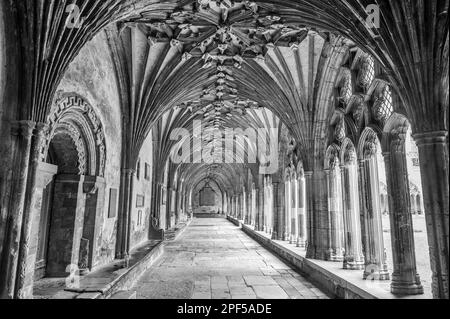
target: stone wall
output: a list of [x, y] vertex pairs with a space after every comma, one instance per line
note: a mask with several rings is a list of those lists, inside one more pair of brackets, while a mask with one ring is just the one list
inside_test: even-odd
[[220, 190], [215, 183], [211, 183], [210, 185], [206, 185], [203, 183], [197, 186], [193, 198], [193, 214], [207, 214], [221, 212], [222, 210], [222, 195]]
[[101, 32], [83, 48], [78, 56], [70, 65], [58, 88], [56, 98], [62, 94], [75, 94], [81, 96], [92, 106], [102, 122], [105, 131], [106, 149], [105, 181], [106, 185], [103, 215], [98, 224], [101, 229], [98, 234], [95, 256], [94, 267], [103, 265], [113, 260], [115, 247], [117, 221], [117, 217], [108, 218], [110, 190], [115, 189], [119, 190], [121, 173], [121, 143], [122, 139], [121, 110], [113, 63], [110, 56], [105, 34]]
[[[132, 249], [144, 242], [148, 239], [150, 223], [152, 184], [152, 160], [153, 152], [152, 137], [150, 133], [149, 135], [144, 143], [140, 153], [140, 167], [135, 176], [133, 194], [133, 206], [131, 222], [131, 240], [130, 247]], [[146, 174], [146, 164], [147, 166], [147, 177]]]

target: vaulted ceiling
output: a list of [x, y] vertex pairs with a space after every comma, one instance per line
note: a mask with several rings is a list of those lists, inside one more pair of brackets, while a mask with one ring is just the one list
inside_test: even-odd
[[[23, 47], [21, 65], [21, 118], [45, 122], [57, 86], [67, 67], [87, 41], [104, 28], [107, 34], [118, 77], [122, 106], [128, 128], [125, 132], [130, 163], [136, 160], [142, 144], [154, 125], [162, 125], [170, 128], [187, 127], [196, 119], [201, 119], [212, 129], [266, 125], [260, 118], [264, 113], [284, 124], [302, 147], [302, 157], [306, 166], [313, 167], [314, 151], [325, 139], [326, 129], [333, 112], [333, 90], [338, 73], [349, 47], [356, 45], [376, 58], [400, 97], [415, 131], [448, 130], [448, 112], [448, 0], [423, 1], [373, 0], [263, 0], [259, 1], [203, 0], [75, 0], [71, 1], [23, 0], [9, 2], [16, 10], [18, 24], [10, 26], [19, 36]], [[377, 30], [366, 23], [366, 8], [375, 2], [381, 9], [381, 26]], [[68, 28], [66, 6], [70, 4], [77, 4], [81, 18], [79, 26]], [[170, 155], [176, 145], [168, 141], [162, 148], [161, 159]], [[186, 171], [185, 176], [204, 176], [197, 171], [195, 167]], [[227, 183], [234, 182], [231, 176]]]
[[[265, 0], [248, 3], [249, 15], [256, 10], [266, 12], [265, 16], [276, 19], [279, 24], [297, 24], [343, 35], [375, 56], [385, 67], [396, 87], [400, 92], [416, 129], [433, 129], [437, 126], [444, 128], [446, 124], [441, 114], [448, 111], [448, 101], [445, 90], [448, 85], [448, 6], [448, 0], [426, 1], [366, 0], [343, 0], [339, 1], [325, 0]], [[184, 12], [192, 12], [192, 8], [200, 10], [216, 11], [216, 3], [225, 8], [235, 2], [227, 0], [218, 1], [188, 0], [181, 1], [137, 0], [109, 0], [105, 1], [87, 0], [67, 1], [34, 0], [12, 1], [17, 10], [18, 27], [24, 48], [24, 89], [27, 108], [23, 115], [39, 121], [44, 120], [56, 86], [68, 64], [76, 55], [84, 44], [109, 23], [124, 20], [151, 22], [151, 21], [174, 20], [174, 12], [182, 19]], [[81, 28], [65, 28], [67, 17], [65, 13], [66, 5], [76, 3], [80, 9], [80, 16], [84, 19]], [[374, 3], [379, 4], [382, 16], [380, 29], [373, 29], [365, 23], [367, 6]], [[217, 23], [213, 13], [203, 15], [205, 20], [212, 24]], [[431, 120], [423, 124], [418, 120], [425, 115]], [[32, 76], [25, 70], [36, 70]]]

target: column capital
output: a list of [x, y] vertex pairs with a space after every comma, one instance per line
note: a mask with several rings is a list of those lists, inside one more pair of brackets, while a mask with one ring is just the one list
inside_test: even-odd
[[413, 135], [413, 137], [418, 147], [426, 145], [442, 144], [445, 143], [448, 136], [448, 131], [432, 131], [434, 132], [418, 133]]
[[134, 169], [125, 169], [125, 168], [121, 170], [122, 174], [123, 175], [130, 176], [134, 176], [136, 174], [136, 170]]
[[11, 123], [11, 134], [15, 136], [20, 136], [18, 135], [25, 137], [26, 139], [30, 139], [36, 126], [36, 122], [32, 121], [16, 121]]
[[313, 173], [313, 171], [305, 171], [305, 176], [308, 177], [312, 177]]
[[34, 135], [37, 136], [42, 136], [47, 133], [47, 131], [49, 128], [48, 124], [40, 122], [35, 124]]

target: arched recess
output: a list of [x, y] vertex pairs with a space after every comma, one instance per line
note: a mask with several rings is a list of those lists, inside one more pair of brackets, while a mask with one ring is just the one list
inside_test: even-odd
[[223, 209], [223, 192], [219, 184], [213, 179], [207, 178], [199, 182], [193, 189], [193, 212], [198, 215], [205, 214], [216, 214], [220, 213]]
[[46, 137], [41, 149], [41, 153], [44, 157], [49, 155], [51, 143], [56, 136], [63, 134], [67, 135], [75, 145], [79, 156], [78, 161], [78, 170], [77, 174], [82, 175], [103, 177], [105, 168], [106, 156], [106, 152], [105, 137], [103, 127], [99, 118], [92, 107], [82, 98], [76, 95], [66, 95], [58, 100], [47, 120], [48, 130]]
[[99, 242], [104, 218], [105, 186], [104, 174], [106, 157], [106, 147], [103, 126], [92, 106], [79, 96], [74, 94], [66, 94], [56, 101], [46, 124], [47, 130], [41, 148], [42, 161], [39, 166], [38, 176], [40, 191], [42, 195], [42, 206], [37, 209], [38, 222], [39, 226], [35, 235], [38, 242], [35, 279], [41, 278], [45, 276], [56, 277], [64, 277], [76, 268], [82, 270], [81, 274], [85, 273], [99, 265], [101, 257]]

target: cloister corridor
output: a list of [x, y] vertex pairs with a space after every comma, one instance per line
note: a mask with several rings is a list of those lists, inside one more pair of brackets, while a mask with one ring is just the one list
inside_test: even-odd
[[137, 291], [137, 299], [328, 299], [326, 295], [303, 277], [282, 261], [245, 234], [239, 228], [223, 218], [195, 218], [191, 224], [177, 240], [166, 245], [164, 254], [157, 263], [143, 275], [132, 290]]
[[0, 300], [99, 299], [154, 299], [160, 308], [165, 301], [185, 304], [216, 303], [242, 305], [235, 299], [256, 299], [247, 303], [293, 303], [294, 313], [305, 310], [296, 299], [328, 299], [449, 300], [449, 292], [449, 102], [449, 0], [78, 0], [0, 0]]

